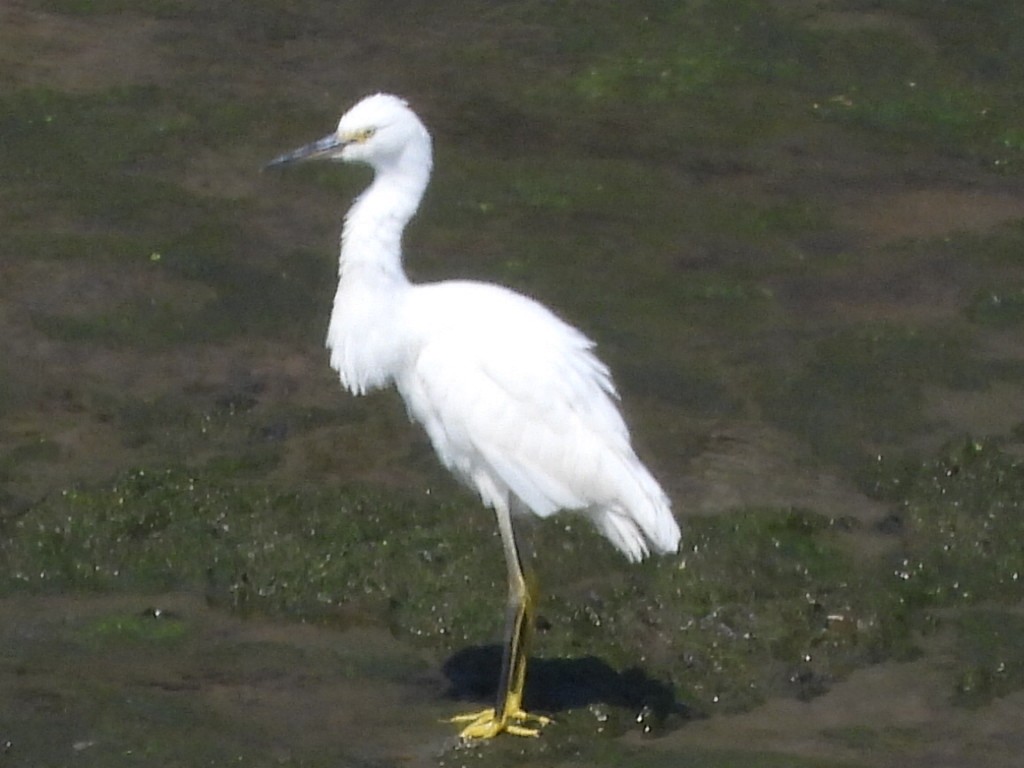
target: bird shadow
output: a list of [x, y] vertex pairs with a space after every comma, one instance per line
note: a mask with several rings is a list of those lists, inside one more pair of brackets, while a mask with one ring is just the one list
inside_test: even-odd
[[[669, 684], [654, 679], [638, 668], [617, 671], [604, 661], [594, 656], [552, 659], [534, 658], [529, 659], [527, 681], [524, 692], [524, 709], [551, 714], [598, 705], [627, 710], [650, 729], [663, 730], [680, 721], [694, 719], [700, 716], [678, 700]], [[503, 649], [500, 645], [469, 646], [456, 652], [444, 662], [442, 670], [449, 683], [447, 697], [457, 700], [491, 703], [496, 696]]]

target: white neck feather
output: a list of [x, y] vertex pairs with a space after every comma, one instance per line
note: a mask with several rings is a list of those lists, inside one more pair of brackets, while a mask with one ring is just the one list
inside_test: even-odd
[[374, 181], [356, 200], [345, 219], [339, 264], [339, 282], [328, 330], [327, 345], [331, 352], [331, 364], [338, 371], [342, 384], [356, 394], [391, 383], [409, 354], [408, 343], [396, 329], [402, 300], [410, 286], [402, 266], [401, 238], [405, 226], [415, 213], [428, 183], [431, 167], [430, 140], [424, 129], [421, 142], [411, 142], [397, 158], [377, 166]]
[[359, 196], [346, 215], [342, 236], [338, 276], [343, 280], [359, 274], [389, 277], [404, 282], [406, 278], [402, 265], [402, 234], [406, 225], [416, 212], [429, 180], [431, 166], [430, 147], [428, 143], [421, 146], [411, 143], [395, 162], [378, 167], [372, 184]]

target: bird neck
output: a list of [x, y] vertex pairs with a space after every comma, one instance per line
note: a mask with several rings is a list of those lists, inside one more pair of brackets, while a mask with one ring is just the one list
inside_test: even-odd
[[402, 264], [402, 234], [408, 222], [416, 213], [429, 179], [431, 164], [429, 144], [424, 152], [406, 152], [392, 164], [377, 168], [373, 183], [357, 199], [346, 216], [342, 236], [339, 273], [342, 280], [359, 275], [376, 279], [382, 278], [402, 282], [408, 282]]

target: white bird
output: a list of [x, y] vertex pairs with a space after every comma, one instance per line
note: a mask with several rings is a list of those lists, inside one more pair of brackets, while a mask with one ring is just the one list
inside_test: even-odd
[[607, 367], [593, 354], [593, 342], [536, 301], [497, 285], [458, 280], [416, 285], [409, 282], [402, 265], [401, 233], [418, 208], [432, 169], [432, 147], [429, 132], [403, 99], [378, 93], [364, 98], [341, 117], [335, 133], [270, 161], [272, 166], [315, 158], [366, 163], [376, 171], [371, 185], [357, 198], [345, 218], [341, 242], [338, 285], [326, 340], [331, 362], [345, 388], [355, 395], [394, 384], [403, 399], [411, 419], [423, 425], [441, 462], [495, 510], [507, 565], [509, 591], [505, 649], [496, 707], [452, 720], [465, 723], [463, 738], [490, 738], [502, 732], [535, 736], [548, 718], [526, 714], [521, 705], [535, 600], [515, 537], [513, 515], [532, 513], [543, 518], [565, 509], [584, 515], [631, 561], [640, 561], [652, 549], [660, 553], [677, 552], [680, 531], [665, 493], [634, 453], [626, 426], [616, 406], [617, 395]]

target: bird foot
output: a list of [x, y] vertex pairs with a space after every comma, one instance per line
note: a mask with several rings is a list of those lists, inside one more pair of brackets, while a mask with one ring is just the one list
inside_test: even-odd
[[[518, 736], [535, 737], [540, 736], [540, 728], [553, 721], [548, 717], [530, 714], [520, 709], [504, 713], [504, 717], [498, 717], [493, 707], [479, 712], [455, 716], [448, 722], [459, 723], [468, 723], [459, 736], [465, 740], [490, 739], [503, 732]], [[528, 723], [535, 723], [537, 727], [531, 727]]]

